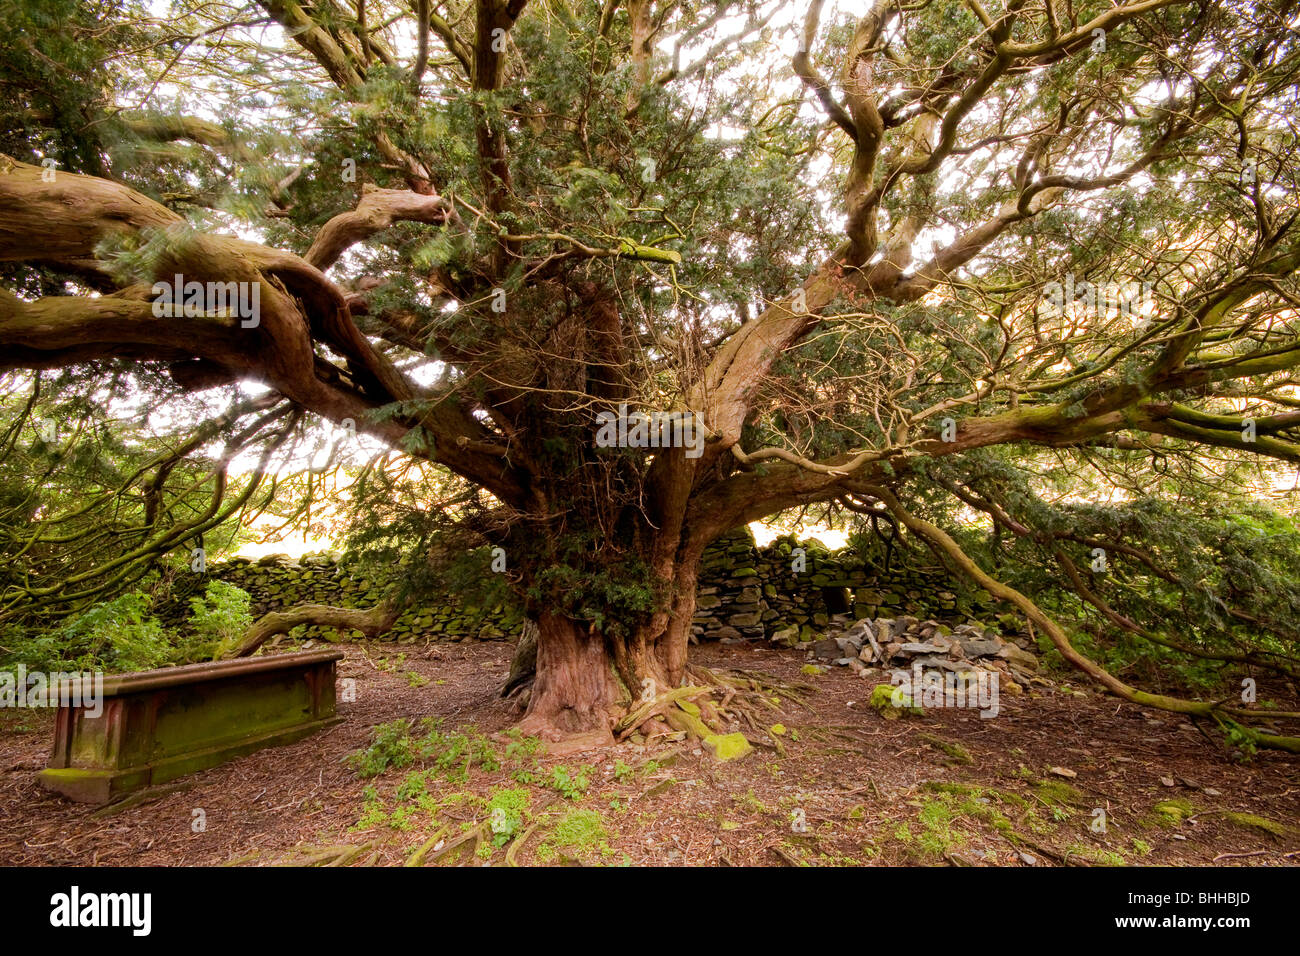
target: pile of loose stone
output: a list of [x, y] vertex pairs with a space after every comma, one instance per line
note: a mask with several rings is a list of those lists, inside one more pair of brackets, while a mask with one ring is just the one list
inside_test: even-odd
[[1022, 685], [1032, 679], [1038, 667], [1037, 657], [1025, 647], [1029, 642], [1023, 638], [1008, 639], [978, 624], [968, 623], [952, 627], [934, 620], [921, 621], [914, 617], [864, 619], [853, 623], [838, 615], [826, 637], [810, 645], [808, 659], [851, 668], [860, 676], [880, 676], [877, 668], [908, 669], [919, 663], [922, 668], [958, 672], [980, 669], [999, 672], [1015, 679]]

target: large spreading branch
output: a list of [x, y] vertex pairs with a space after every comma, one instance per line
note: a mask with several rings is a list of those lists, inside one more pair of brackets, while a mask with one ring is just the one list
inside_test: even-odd
[[[137, 244], [161, 240], [153, 278], [257, 283], [261, 310], [256, 327], [245, 327], [241, 318], [215, 315], [155, 316], [148, 285], [130, 285], [113, 294], [94, 298], [59, 296], [25, 302], [7, 293], [0, 302], [0, 341], [6, 345], [6, 367], [45, 367], [107, 357], [176, 361], [178, 369], [200, 361], [209, 379], [259, 378], [299, 405], [337, 423], [347, 420], [396, 447], [416, 424], [427, 430], [435, 441], [424, 454], [509, 500], [521, 496], [517, 481], [493, 447], [493, 436], [452, 394], [430, 395], [417, 388], [358, 330], [350, 315], [347, 296], [312, 264], [289, 253], [241, 240], [193, 233], [176, 214], [123, 185], [92, 177], [63, 173], [46, 183], [42, 169], [0, 156], [0, 261], [89, 263], [107, 275], [110, 264], [97, 258], [103, 242]], [[429, 216], [437, 201], [399, 198], [387, 190], [377, 197], [385, 218]], [[364, 222], [335, 220], [319, 250], [339, 250], [349, 238], [370, 230], [373, 220], [363, 212]], [[376, 415], [381, 406], [420, 397], [425, 408], [414, 417]], [[347, 370], [334, 366], [316, 352], [320, 343], [347, 359]], [[46, 238], [38, 247], [30, 239], [38, 233]]]

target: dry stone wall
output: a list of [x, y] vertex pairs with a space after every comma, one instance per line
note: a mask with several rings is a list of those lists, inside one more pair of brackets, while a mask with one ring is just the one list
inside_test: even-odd
[[[715, 542], [705, 554], [693, 629], [696, 640], [769, 639], [788, 644], [808, 643], [819, 638], [833, 619], [891, 617], [901, 615], [948, 620], [984, 619], [995, 612], [987, 592], [961, 589], [941, 567], [909, 566], [898, 553], [888, 557], [883, 547], [867, 552], [851, 549], [830, 552], [814, 540], [801, 542], [788, 535], [759, 548], [747, 528]], [[348, 565], [330, 554], [310, 554], [296, 561], [284, 555], [271, 555], [255, 561], [235, 559], [213, 564], [210, 573], [251, 593], [255, 615], [307, 602], [362, 607], [373, 605], [382, 597], [385, 576]], [[396, 623], [391, 637], [401, 642], [497, 640], [515, 637], [523, 620], [519, 606], [505, 602], [485, 607], [463, 602], [450, 593], [409, 608]], [[294, 635], [339, 639], [334, 629], [305, 628]]]

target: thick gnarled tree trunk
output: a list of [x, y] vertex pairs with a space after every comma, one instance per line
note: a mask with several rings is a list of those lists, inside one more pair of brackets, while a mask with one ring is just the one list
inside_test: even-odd
[[612, 728], [620, 715], [620, 702], [628, 697], [616, 674], [606, 640], [593, 627], [571, 618], [548, 611], [538, 617], [537, 658], [536, 673], [526, 714], [518, 727], [522, 732], [552, 743], [562, 741], [576, 745], [602, 746], [612, 742]]
[[[525, 714], [518, 727], [522, 732], [570, 750], [613, 743], [613, 727], [635, 707], [683, 684], [698, 578], [698, 550], [692, 559], [674, 568], [668, 606], [650, 616], [627, 635], [604, 633], [593, 623], [548, 610], [536, 615], [535, 673]], [[518, 666], [512, 669], [512, 684], [519, 684]]]

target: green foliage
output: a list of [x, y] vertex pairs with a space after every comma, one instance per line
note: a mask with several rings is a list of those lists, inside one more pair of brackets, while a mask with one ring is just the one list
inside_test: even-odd
[[573, 809], [567, 812], [559, 819], [552, 830], [538, 847], [537, 856], [541, 862], [551, 862], [562, 852], [582, 859], [593, 854], [608, 858], [614, 852], [608, 843], [610, 835], [597, 811]]
[[[930, 476], [968, 488], [1034, 533], [990, 535], [988, 527], [957, 518], [958, 503], [932, 486], [913, 485], [913, 507], [949, 528], [964, 551], [991, 574], [1030, 597], [1065, 626], [1075, 647], [1115, 673], [1140, 676], [1147, 682], [1201, 694], [1239, 693], [1243, 669], [1233, 661], [1249, 654], [1261, 662], [1294, 656], [1294, 635], [1300, 633], [1300, 592], [1293, 586], [1294, 568], [1300, 565], [1300, 529], [1294, 516], [1256, 499], [1249, 485], [1259, 477], [1243, 463], [1227, 463], [1212, 476], [1190, 460], [1179, 465], [1196, 472], [1194, 481], [1169, 484], [1153, 473], [1151, 457], [1123, 451], [1098, 458], [1098, 471], [1046, 466], [1046, 456], [1009, 448], [981, 452], [933, 465]], [[1072, 561], [1090, 594], [1144, 632], [1122, 628], [1074, 586], [1059, 555]], [[1132, 497], [1102, 504], [1077, 500], [1082, 496], [1113, 496], [1116, 485], [1134, 487]], [[1040, 646], [1049, 663], [1062, 663], [1045, 639]], [[1105, 552], [1105, 569], [1093, 570], [1096, 548]]]
[[124, 672], [152, 669], [175, 661], [178, 651], [172, 644], [166, 631], [151, 613], [148, 597], [137, 592], [126, 592], [109, 601], [100, 602], [59, 627], [34, 636], [24, 635], [16, 627], [8, 629], [14, 636], [0, 642], [13, 649], [4, 666], [9, 669], [22, 662], [29, 670], [58, 671], [102, 670], [112, 672]]
[[[431, 777], [439, 777], [448, 781], [462, 783], [468, 780], [471, 770], [494, 771], [501, 767], [500, 759], [488, 738], [475, 731], [443, 731], [440, 719], [426, 718], [419, 723], [420, 736], [414, 735], [415, 725], [411, 720], [398, 720], [376, 726], [372, 732], [372, 742], [365, 748], [348, 756], [349, 766], [363, 778], [378, 776], [390, 769], [403, 769], [418, 761], [424, 771], [419, 784]], [[403, 785], [416, 786], [413, 774]]]
[[390, 769], [402, 769], [411, 765], [415, 758], [415, 746], [410, 736], [411, 720], [397, 720], [376, 726], [372, 732], [372, 741], [365, 749], [349, 756], [349, 766], [363, 778], [375, 777]]
[[1233, 751], [1239, 761], [1244, 763], [1253, 760], [1257, 753], [1257, 734], [1233, 720], [1225, 718], [1220, 718], [1219, 724], [1224, 730], [1226, 743]]
[[6, 95], [0, 105], [0, 152], [37, 164], [43, 156], [56, 160], [60, 169], [97, 174], [104, 174], [102, 128], [76, 120], [107, 106], [121, 81], [120, 66], [113, 62], [115, 50], [140, 41], [142, 31], [132, 20], [143, 12], [140, 3], [124, 0], [11, 0], [3, 6], [6, 28], [11, 37], [23, 37], [23, 42], [6, 43], [0, 53], [0, 72], [5, 78]]
[[105, 602], [98, 604], [69, 623], [62, 632], [63, 644], [67, 649], [80, 652], [76, 660], [79, 669], [89, 669], [92, 663], [103, 663], [108, 669], [126, 671], [151, 669], [167, 663], [172, 651], [163, 628], [149, 613], [149, 602], [145, 596], [134, 591]]
[[101, 670], [123, 672], [151, 669], [173, 664], [210, 660], [230, 649], [251, 623], [250, 598], [246, 592], [223, 581], [211, 581], [203, 596], [190, 599], [191, 614], [183, 632], [170, 631], [157, 619], [150, 596], [133, 590], [96, 604], [58, 626], [33, 635], [23, 635], [15, 625], [7, 630], [16, 636], [0, 643], [14, 649], [8, 667], [21, 662], [30, 669], [53, 670]]
[[496, 790], [489, 798], [486, 809], [488, 814], [491, 842], [498, 847], [503, 846], [516, 836], [523, 827], [525, 817], [531, 798], [526, 788]]
[[[239, 526], [237, 506], [211, 511], [222, 490], [210, 462], [188, 459], [174, 450], [204, 438], [219, 439], [223, 429], [210, 424], [193, 433], [189, 413], [176, 416], [185, 421], [173, 432], [154, 431], [145, 417], [124, 421], [118, 416], [158, 392], [157, 377], [123, 371], [109, 387], [95, 384], [90, 370], [78, 368], [54, 374], [0, 374], [0, 530], [0, 624], [20, 623], [26, 640], [52, 636], [71, 616], [132, 590], [147, 593], [156, 607], [171, 600], [182, 605], [201, 579], [189, 569], [191, 548], [204, 546], [208, 562], [249, 536]], [[247, 477], [231, 476], [223, 488], [236, 504], [249, 485]]]
[[575, 772], [563, 766], [553, 768], [547, 784], [551, 789], [555, 790], [571, 801], [575, 801], [584, 796], [591, 783], [591, 777], [595, 769], [585, 764]]
[[225, 581], [215, 580], [208, 584], [203, 597], [189, 600], [192, 610], [189, 625], [198, 643], [197, 659], [217, 659], [234, 646], [252, 623], [250, 594]]
[[505, 733], [511, 739], [505, 748], [505, 757], [507, 761], [514, 762], [533, 759], [541, 750], [541, 741], [534, 737], [525, 737], [516, 728], [512, 728]]
[[401, 832], [413, 830], [417, 824], [417, 818], [423, 808], [412, 806], [397, 806], [390, 810], [373, 785], [363, 788], [363, 811], [357, 822], [348, 829], [355, 831], [363, 831], [382, 826]]

